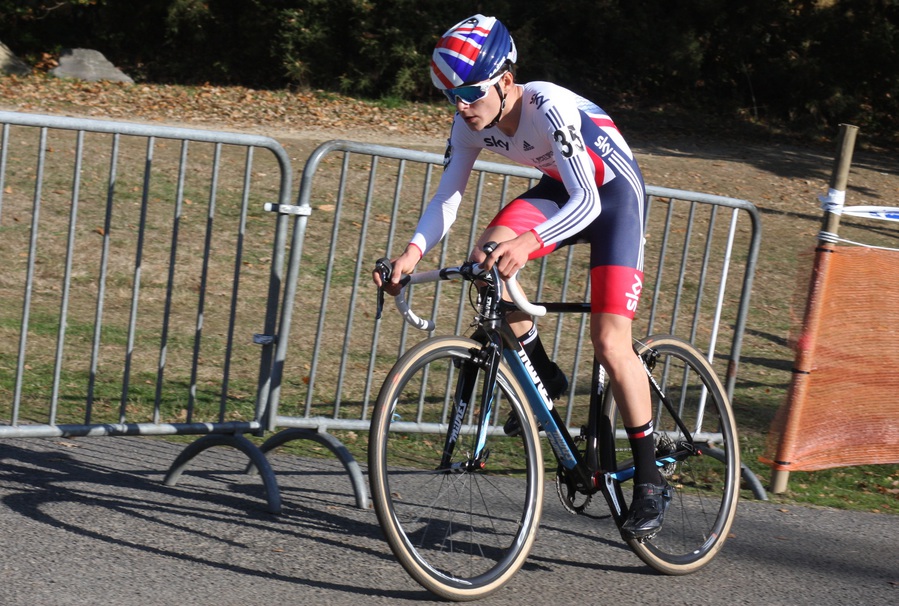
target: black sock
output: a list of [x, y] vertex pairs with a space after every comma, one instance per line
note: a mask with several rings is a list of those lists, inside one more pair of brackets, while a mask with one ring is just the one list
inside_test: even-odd
[[545, 384], [552, 378], [555, 373], [556, 366], [548, 357], [537, 330], [535, 323], [526, 334], [519, 337], [519, 341], [538, 374]]
[[541, 341], [535, 324], [526, 334], [519, 338], [521, 345], [531, 361], [546, 390], [548, 396], [554, 400], [562, 396], [568, 390], [568, 380], [557, 364], [550, 359]]
[[634, 457], [635, 465], [635, 471], [634, 484], [640, 484], [645, 483], [662, 484], [661, 475], [655, 463], [655, 445], [653, 435], [653, 422], [649, 422], [638, 427], [625, 427]]

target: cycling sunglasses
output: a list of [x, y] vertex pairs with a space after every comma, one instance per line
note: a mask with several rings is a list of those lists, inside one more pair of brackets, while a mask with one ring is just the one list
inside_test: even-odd
[[468, 105], [472, 104], [483, 99], [488, 95], [490, 88], [498, 82], [505, 72], [502, 72], [489, 80], [479, 84], [462, 86], [445, 90], [443, 91], [450, 103], [455, 105], [457, 99]]

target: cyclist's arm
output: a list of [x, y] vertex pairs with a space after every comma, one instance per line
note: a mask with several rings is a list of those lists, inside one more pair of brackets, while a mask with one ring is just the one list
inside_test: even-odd
[[465, 134], [467, 126], [454, 123], [447, 153], [447, 162], [435, 194], [428, 204], [419, 221], [414, 235], [410, 242], [410, 247], [416, 247], [422, 257], [445, 236], [456, 217], [457, 211], [469, 179], [473, 165], [480, 151], [478, 147], [467, 144]]
[[602, 160], [598, 160], [595, 165], [593, 158], [588, 152], [581, 133], [581, 114], [574, 103], [555, 104], [550, 101], [536, 114], [537, 126], [552, 142], [556, 167], [570, 197], [557, 214], [534, 228], [533, 232], [542, 244], [547, 245], [559, 242], [580, 232], [601, 214], [601, 205], [597, 182], [602, 180], [602, 174], [597, 179], [596, 170], [603, 170]]

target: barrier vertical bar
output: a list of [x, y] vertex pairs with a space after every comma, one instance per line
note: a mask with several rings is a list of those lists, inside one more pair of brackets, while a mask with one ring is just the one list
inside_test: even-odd
[[[226, 351], [232, 351], [234, 343], [237, 309], [239, 299], [241, 268], [243, 261], [251, 179], [254, 153], [254, 147], [248, 147], [246, 151], [242, 189], [239, 221], [235, 249], [235, 259], [233, 273], [228, 324]], [[232, 357], [226, 356], [224, 363], [218, 422], [225, 422], [225, 418], [229, 391]]]
[[98, 289], [91, 354], [84, 423], [89, 425], [92, 417], [97, 375], [99, 365], [99, 357], [104, 307], [104, 301], [108, 271], [110, 244], [110, 234], [114, 204], [118, 165], [120, 138], [120, 133], [114, 133], [110, 158], [109, 174], [107, 182], [107, 197], [102, 240], [102, 246], [100, 272], [98, 279]]
[[119, 422], [125, 424], [130, 385], [130, 377], [136, 339], [138, 308], [141, 285], [143, 259], [149, 199], [149, 192], [152, 168], [154, 160], [155, 137], [149, 137], [147, 141], [147, 149], [145, 159], [145, 168], [143, 181], [135, 258], [126, 350], [126, 355], [124, 363], [123, 381], [120, 400]]
[[159, 423], [165, 370], [167, 358], [169, 334], [169, 326], [171, 317], [175, 284], [176, 266], [184, 199], [185, 179], [186, 175], [189, 141], [183, 140], [181, 146], [174, 208], [172, 224], [172, 235], [168, 269], [160, 346], [157, 368], [154, 403], [153, 423]]
[[68, 311], [69, 299], [71, 288], [71, 280], [81, 182], [81, 175], [84, 141], [84, 131], [78, 131], [76, 137], [76, 146], [70, 216], [67, 239], [65, 265], [61, 300], [56, 349], [49, 419], [49, 424], [55, 424], [58, 407], [60, 385]]
[[0, 136], [0, 219], [2, 219], [3, 196], [4, 196], [6, 169], [8, 153], [9, 129], [9, 124], [3, 124], [2, 130]]
[[22, 384], [24, 377], [25, 361], [32, 295], [32, 287], [35, 270], [36, 254], [42, 193], [43, 176], [47, 145], [47, 128], [43, 127], [40, 131], [38, 158], [33, 199], [31, 231], [30, 236], [23, 307], [16, 374], [12, 420], [12, 424], [17, 424], [21, 403]]

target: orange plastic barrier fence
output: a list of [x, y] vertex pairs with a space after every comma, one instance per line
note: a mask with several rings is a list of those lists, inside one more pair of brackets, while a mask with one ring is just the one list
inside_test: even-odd
[[772, 423], [764, 460], [776, 471], [806, 471], [854, 465], [899, 463], [899, 252], [859, 247], [821, 246], [818, 250], [819, 259], [813, 276], [803, 332], [797, 342], [796, 366], [787, 399]]

